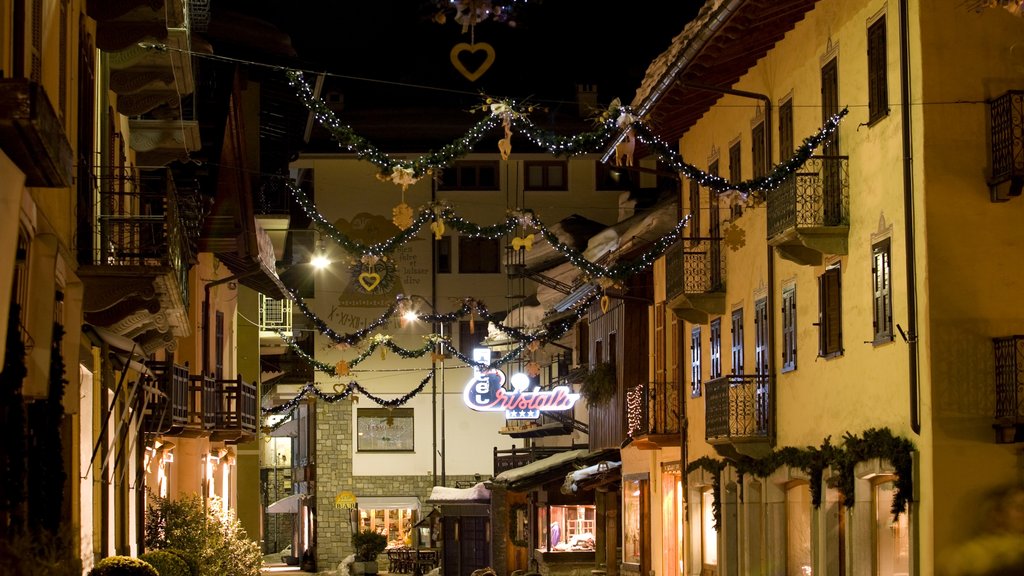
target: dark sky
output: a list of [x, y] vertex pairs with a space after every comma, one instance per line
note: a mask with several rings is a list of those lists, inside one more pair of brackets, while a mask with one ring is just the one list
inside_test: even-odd
[[[701, 4], [694, 0], [617, 3], [588, 0], [518, 0], [514, 26], [489, 20], [476, 25], [472, 35], [476, 43], [485, 42], [494, 47], [495, 59], [491, 68], [473, 83], [461, 75], [451, 63], [450, 53], [455, 44], [472, 41], [448, 12], [448, 22], [440, 25], [431, 19], [437, 11], [435, 2], [414, 0], [221, 0], [210, 5], [223, 16], [233, 11], [266, 19], [290, 36], [303, 67], [336, 74], [348, 107], [407, 105], [418, 102], [465, 107], [480, 101], [479, 92], [541, 103], [573, 99], [576, 83], [596, 83], [602, 106], [616, 96], [629, 103], [650, 61], [666, 49]], [[483, 57], [483, 52], [462, 54], [464, 64], [472, 71]]]

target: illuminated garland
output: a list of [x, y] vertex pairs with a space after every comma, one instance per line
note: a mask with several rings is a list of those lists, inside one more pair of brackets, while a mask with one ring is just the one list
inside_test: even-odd
[[318, 316], [312, 311], [297, 292], [289, 290], [292, 301], [297, 305], [299, 309], [315, 326], [320, 333], [326, 336], [337, 344], [355, 345], [367, 337], [372, 331], [385, 325], [395, 313], [398, 307], [398, 302], [392, 303], [384, 313], [364, 328], [351, 333], [341, 334], [332, 329]]
[[293, 411], [305, 397], [312, 395], [328, 403], [333, 403], [346, 398], [357, 392], [379, 405], [386, 408], [395, 408], [403, 405], [424, 390], [427, 383], [431, 381], [433, 374], [427, 374], [414, 389], [397, 398], [391, 399], [385, 399], [374, 395], [356, 381], [352, 381], [345, 385], [344, 389], [333, 394], [323, 392], [312, 382], [308, 383], [290, 400], [284, 404], [262, 409], [262, 415], [270, 415]]
[[803, 449], [792, 446], [774, 450], [762, 458], [741, 457], [737, 460], [724, 461], [705, 456], [688, 464], [685, 470], [687, 474], [701, 468], [713, 474], [714, 500], [712, 504], [717, 527], [720, 520], [720, 475], [726, 464], [732, 464], [740, 476], [748, 474], [764, 479], [781, 467], [799, 468], [809, 475], [812, 506], [819, 508], [822, 500], [822, 479], [827, 468], [837, 471], [838, 480], [836, 487], [841, 494], [844, 506], [851, 507], [855, 504], [855, 464], [877, 458], [888, 460], [893, 465], [897, 478], [891, 508], [894, 521], [905, 512], [913, 494], [913, 454], [915, 447], [910, 440], [895, 435], [887, 428], [867, 430], [859, 437], [847, 432], [840, 446], [832, 445], [830, 438], [826, 438], [820, 447], [809, 446]]

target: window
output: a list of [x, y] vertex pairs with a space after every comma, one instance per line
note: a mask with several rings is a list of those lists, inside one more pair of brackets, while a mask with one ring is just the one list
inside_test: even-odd
[[715, 379], [721, 377], [721, 319], [717, 318], [711, 322], [710, 327], [710, 379]]
[[789, 159], [795, 151], [793, 131], [793, 110], [792, 99], [790, 98], [781, 103], [778, 108], [779, 138], [779, 153], [780, 161], [784, 161]]
[[783, 289], [782, 298], [782, 335], [783, 339], [782, 360], [782, 371], [785, 372], [796, 369], [796, 355], [797, 351], [796, 330], [796, 300], [795, 296], [796, 290], [795, 286], [790, 286]]
[[879, 344], [893, 340], [892, 300], [890, 284], [890, 240], [886, 239], [873, 246], [872, 280], [873, 294], [873, 344]]
[[887, 60], [886, 31], [885, 15], [883, 14], [873, 23], [869, 27], [867, 32], [868, 84], [868, 95], [869, 123], [874, 122], [888, 115]]
[[[842, 197], [840, 164], [834, 158], [827, 158], [822, 164], [822, 187], [824, 222], [826, 226], [837, 226], [842, 220]], [[834, 57], [821, 69], [822, 85], [822, 123], [826, 122], [839, 112], [838, 81], [837, 61]], [[839, 130], [834, 130], [823, 142], [820, 154], [827, 157], [834, 157], [840, 155]]]
[[624, 169], [597, 162], [596, 164], [595, 189], [599, 191], [620, 191], [632, 189], [633, 185], [632, 172]]
[[841, 305], [841, 280], [839, 264], [829, 268], [819, 278], [819, 356], [830, 357], [842, 354]]
[[460, 353], [472, 359], [474, 349], [484, 347], [482, 344], [487, 335], [487, 322], [482, 320], [476, 320], [472, 321], [459, 321], [459, 337], [458, 344]]
[[700, 185], [696, 179], [689, 180], [689, 203], [691, 219], [688, 225], [691, 239], [695, 239], [700, 237], [701, 219], [701, 200]]
[[[719, 240], [713, 240], [721, 237], [721, 215], [719, 209], [719, 196], [715, 191], [710, 191], [709, 210], [709, 225], [708, 236], [713, 239], [710, 243], [710, 261], [711, 286], [716, 290], [721, 287], [722, 280], [721, 257], [721, 246]], [[719, 176], [719, 162], [716, 160], [709, 165], [708, 173], [714, 176]]]
[[702, 354], [701, 345], [701, 329], [698, 325], [691, 330], [691, 397], [695, 398], [701, 396], [702, 375], [701, 358]]
[[577, 323], [577, 343], [578, 364], [582, 366], [588, 366], [590, 361], [589, 322], [585, 317]]
[[765, 128], [764, 122], [760, 121], [752, 129], [751, 135], [752, 141], [751, 153], [752, 169], [752, 176], [755, 178], [764, 177], [767, 173], [768, 157], [766, 145]]
[[541, 506], [537, 509], [538, 523], [538, 534], [537, 549], [548, 552], [589, 551], [595, 550], [595, 540], [596, 506], [592, 504], [586, 505], [563, 505]]
[[215, 316], [215, 377], [218, 379], [224, 379], [225, 343], [225, 318], [222, 311], [216, 311]]
[[452, 245], [451, 236], [446, 235], [435, 241], [435, 269], [437, 273], [451, 273], [452, 269], [452, 257], [451, 253]]
[[563, 161], [524, 161], [525, 190], [561, 191], [568, 189], [567, 180], [567, 163]]
[[660, 302], [655, 305], [653, 353], [655, 382], [660, 386], [664, 383], [668, 382], [667, 375], [667, 354], [668, 354], [665, 316], [666, 310], [664, 302]]
[[731, 334], [732, 354], [732, 367], [731, 365], [732, 374], [744, 374], [744, 350], [743, 317], [743, 310], [741, 308], [733, 311], [732, 316]]
[[608, 334], [608, 344], [607, 355], [608, 353], [607, 362], [614, 366], [617, 362], [617, 333], [613, 332]]
[[811, 574], [812, 557], [811, 552], [811, 514], [812, 508], [810, 488], [806, 482], [792, 485], [786, 489], [785, 495], [786, 517], [786, 574]]
[[459, 236], [459, 273], [500, 273], [500, 238], [478, 238]]
[[498, 182], [499, 166], [498, 161], [456, 161], [452, 166], [443, 170], [438, 187], [441, 190], [499, 190]]
[[412, 408], [357, 408], [357, 452], [397, 451], [414, 451], [414, 424]]
[[755, 301], [755, 373], [759, 375], [767, 375], [769, 372], [770, 353], [769, 348], [767, 302], [766, 297]]
[[876, 574], [887, 576], [905, 575], [910, 574], [909, 565], [910, 549], [908, 513], [900, 514], [899, 518], [894, 521], [891, 509], [895, 487], [893, 476], [881, 476], [873, 487], [875, 514], [874, 530], [875, 534], [877, 566]]
[[622, 479], [622, 486], [623, 525], [622, 532], [622, 563], [637, 566], [643, 563], [645, 555], [645, 520], [650, 517], [647, 508], [648, 497], [647, 493], [649, 480], [647, 474]]
[[[738, 138], [730, 147], [729, 152], [729, 178], [730, 182], [737, 183], [742, 181], [741, 148], [741, 142]], [[732, 217], [735, 218], [742, 215], [742, 205], [737, 202], [732, 202], [730, 208]]]
[[717, 574], [718, 557], [717, 524], [714, 512], [715, 506], [715, 500], [714, 490], [709, 486], [701, 491], [700, 500], [700, 541], [701, 560], [704, 569], [701, 574]]

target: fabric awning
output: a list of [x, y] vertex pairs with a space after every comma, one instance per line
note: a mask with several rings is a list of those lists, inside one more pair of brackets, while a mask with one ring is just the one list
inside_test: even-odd
[[420, 502], [418, 497], [392, 497], [370, 496], [357, 496], [357, 507], [361, 509], [414, 509], [418, 510], [420, 507]]
[[304, 494], [293, 494], [272, 503], [267, 507], [266, 511], [269, 513], [298, 513]]

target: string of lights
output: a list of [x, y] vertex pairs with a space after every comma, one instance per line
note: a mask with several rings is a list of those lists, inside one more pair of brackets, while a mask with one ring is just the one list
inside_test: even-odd
[[303, 399], [311, 395], [330, 404], [345, 399], [357, 392], [382, 407], [389, 408], [396, 408], [402, 406], [424, 390], [427, 383], [431, 381], [433, 374], [431, 373], [424, 377], [415, 388], [397, 398], [387, 399], [377, 396], [372, 393], [356, 381], [352, 381], [345, 385], [343, 389], [332, 394], [324, 392], [317, 387], [314, 382], [306, 383], [302, 388], [293, 398], [282, 404], [262, 409], [263, 416], [287, 413], [292, 413]]

